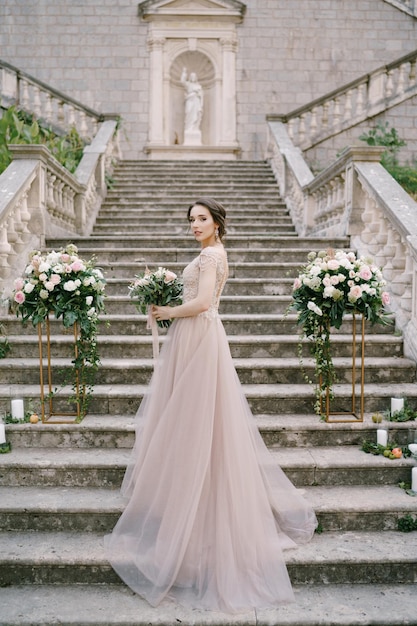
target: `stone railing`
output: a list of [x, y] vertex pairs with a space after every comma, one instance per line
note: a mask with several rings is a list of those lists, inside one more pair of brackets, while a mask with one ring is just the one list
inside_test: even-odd
[[280, 122], [268, 122], [268, 157], [298, 232], [301, 236], [350, 237], [351, 247], [361, 255], [372, 257], [377, 265], [381, 266], [387, 283], [387, 289], [390, 293], [397, 326], [404, 334], [404, 348], [407, 354], [417, 361], [417, 204], [391, 176], [379, 162], [380, 156], [384, 148], [363, 145], [346, 149], [335, 163], [315, 177], [306, 164], [299, 149], [291, 142], [284, 124]]
[[65, 132], [75, 126], [80, 134], [84, 139], [93, 137], [96, 133], [100, 122], [109, 119], [118, 119], [116, 114], [102, 114], [95, 111], [66, 95], [50, 87], [41, 81], [5, 62], [0, 60], [0, 108], [6, 108], [15, 105], [20, 109], [34, 115], [38, 119], [42, 120], [56, 131]]
[[363, 76], [348, 84], [285, 115], [269, 115], [267, 119], [271, 121], [280, 121], [286, 123], [288, 128], [288, 134], [293, 143], [303, 150], [307, 150], [336, 135], [370, 118], [375, 116], [417, 94], [417, 76], [416, 72], [417, 50], [392, 63], [381, 67], [369, 74]]
[[26, 263], [28, 253], [32, 248], [41, 249], [45, 246], [45, 237], [54, 236], [89, 235], [97, 213], [106, 194], [105, 173], [111, 173], [114, 162], [120, 157], [117, 133], [117, 122], [108, 120], [101, 124], [91, 144], [86, 147], [81, 161], [74, 175], [60, 165], [44, 146], [36, 145], [9, 145], [14, 160], [0, 176], [0, 277], [2, 281], [2, 290], [9, 291], [14, 277], [10, 274], [18, 275]]
[[384, 0], [388, 3], [412, 16], [417, 17], [417, 4], [416, 0]]

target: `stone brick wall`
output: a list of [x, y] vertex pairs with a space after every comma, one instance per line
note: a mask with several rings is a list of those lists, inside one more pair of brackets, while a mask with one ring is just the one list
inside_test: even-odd
[[[238, 25], [237, 86], [238, 137], [245, 159], [260, 159], [264, 157], [266, 130], [265, 115], [269, 113], [285, 113], [415, 49], [417, 40], [417, 20], [381, 0], [246, 0], [247, 10], [243, 23]], [[54, 87], [100, 111], [121, 113], [124, 121], [123, 154], [130, 158], [145, 158], [143, 147], [147, 139], [148, 121], [148, 52], [146, 44], [147, 26], [137, 15], [137, 1], [127, 0], [0, 0], [0, 58], [26, 71]], [[407, 114], [405, 133], [417, 135], [413, 117]]]

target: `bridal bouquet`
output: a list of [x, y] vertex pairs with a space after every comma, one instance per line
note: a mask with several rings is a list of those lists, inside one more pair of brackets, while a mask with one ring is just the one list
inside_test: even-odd
[[[147, 314], [150, 306], [154, 304], [160, 306], [176, 306], [182, 303], [182, 292], [183, 286], [181, 281], [174, 272], [170, 271], [160, 266], [156, 271], [152, 272], [147, 269], [142, 273], [136, 276], [134, 281], [129, 287], [129, 294], [142, 314]], [[162, 320], [157, 322], [160, 327], [167, 328], [171, 325], [172, 320]]]
[[389, 320], [384, 307], [390, 303], [389, 295], [385, 290], [386, 284], [381, 271], [370, 259], [358, 257], [352, 252], [328, 250], [316, 253], [312, 251], [308, 256], [308, 262], [302, 269], [293, 286], [293, 303], [290, 307], [298, 311], [297, 323], [303, 327], [303, 336], [312, 341], [311, 352], [315, 359], [317, 379], [322, 380], [322, 385], [316, 390], [319, 397], [327, 389], [331, 389], [336, 378], [330, 351], [330, 327], [340, 328], [345, 313], [358, 313], [373, 324], [378, 323], [387, 324]]

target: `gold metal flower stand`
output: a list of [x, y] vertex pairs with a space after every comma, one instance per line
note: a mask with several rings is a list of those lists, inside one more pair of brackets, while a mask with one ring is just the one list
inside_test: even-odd
[[[365, 370], [365, 317], [361, 315], [359, 352], [360, 366], [357, 367], [357, 348], [358, 344], [357, 329], [357, 314], [352, 313], [352, 341], [351, 386], [350, 411], [331, 411], [331, 400], [329, 387], [326, 388], [324, 395], [320, 395], [320, 413], [325, 416], [325, 421], [329, 423], [339, 423], [360, 422], [364, 422], [364, 392]], [[322, 389], [322, 380], [320, 376], [319, 384]], [[356, 387], [359, 383], [359, 398]], [[359, 369], [359, 380], [357, 380], [358, 376]]]
[[[74, 393], [73, 398], [69, 399], [68, 404], [71, 400], [77, 409], [73, 412], [63, 412], [54, 408], [54, 396], [52, 376], [51, 353], [51, 329], [49, 315], [45, 320], [45, 343], [43, 336], [43, 324], [39, 322], [38, 327], [40, 370], [41, 417], [42, 423], [59, 424], [64, 424], [75, 423], [80, 420], [85, 394], [85, 385], [80, 384], [80, 375], [79, 370], [75, 367], [75, 378], [73, 386]], [[78, 354], [78, 326], [76, 322], [72, 327], [74, 340], [74, 359], [77, 360]], [[43, 346], [44, 342], [46, 350], [46, 359], [48, 394], [45, 398], [44, 365], [44, 355]]]

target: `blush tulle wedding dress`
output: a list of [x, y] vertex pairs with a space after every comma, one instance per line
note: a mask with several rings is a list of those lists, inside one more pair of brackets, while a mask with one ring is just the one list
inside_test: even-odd
[[310, 540], [318, 523], [311, 507], [276, 464], [260, 436], [234, 367], [226, 335], [218, 314], [220, 296], [228, 275], [227, 259], [223, 248], [207, 247], [184, 269], [184, 302], [197, 296], [199, 274], [210, 266], [216, 266], [216, 284], [210, 309], [198, 316], [176, 319], [168, 331], [151, 383], [138, 411], [135, 447], [122, 484], [122, 493], [130, 499], [111, 535], [104, 537], [107, 559], [125, 583], [155, 607], [167, 596], [186, 606], [234, 613], [253, 608], [266, 608], [293, 601], [293, 593], [282, 551]]

